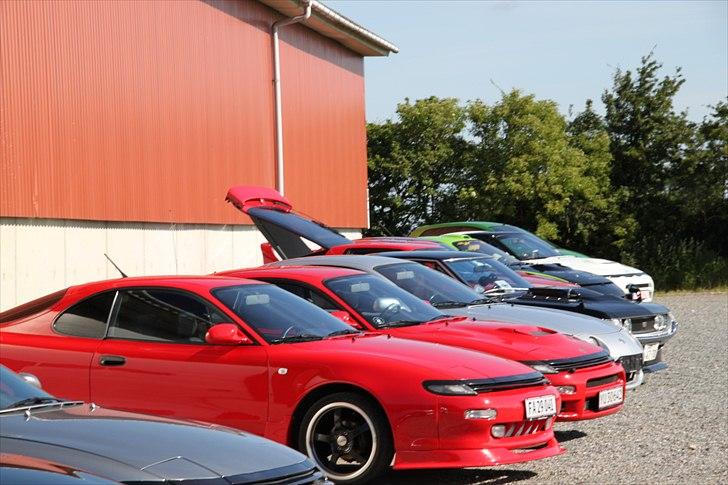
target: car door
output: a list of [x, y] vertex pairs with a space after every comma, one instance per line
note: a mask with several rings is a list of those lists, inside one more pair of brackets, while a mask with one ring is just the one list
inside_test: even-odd
[[258, 434], [264, 434], [268, 407], [268, 384], [267, 353], [264, 347], [254, 343], [247, 345], [211, 345], [204, 342], [207, 329], [216, 323], [229, 322], [234, 320], [208, 301], [192, 293], [171, 288], [121, 288], [113, 310], [106, 339], [100, 344], [91, 364], [91, 399], [98, 404], [112, 408], [178, 418], [195, 419], [243, 429]]

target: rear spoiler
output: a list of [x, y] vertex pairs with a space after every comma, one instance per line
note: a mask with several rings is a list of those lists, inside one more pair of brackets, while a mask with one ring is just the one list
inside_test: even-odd
[[274, 189], [268, 187], [258, 186], [233, 186], [228, 191], [226, 197], [226, 201], [231, 203], [240, 211], [247, 214], [248, 209], [255, 207], [260, 207], [277, 210], [284, 212], [290, 212], [292, 209], [292, 205], [287, 199]]

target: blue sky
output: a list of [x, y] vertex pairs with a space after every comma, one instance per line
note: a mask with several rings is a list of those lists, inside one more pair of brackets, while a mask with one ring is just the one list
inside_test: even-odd
[[491, 103], [499, 98], [499, 90], [490, 81], [505, 90], [515, 87], [541, 98], [554, 99], [565, 114], [571, 104], [577, 112], [588, 98], [592, 98], [601, 112], [600, 94], [610, 86], [615, 68], [632, 69], [654, 48], [656, 58], [664, 64], [663, 74], [672, 73], [678, 65], [682, 67], [686, 82], [675, 100], [678, 109], [688, 109], [690, 119], [699, 120], [708, 112], [708, 106], [728, 97], [728, 1], [561, 1], [486, 1], [330, 0], [325, 3], [397, 45], [401, 52], [386, 58], [369, 58], [365, 61], [367, 116], [368, 121], [380, 121], [393, 117], [396, 104], [405, 98], [416, 99], [433, 95], [467, 100], [478, 98]]

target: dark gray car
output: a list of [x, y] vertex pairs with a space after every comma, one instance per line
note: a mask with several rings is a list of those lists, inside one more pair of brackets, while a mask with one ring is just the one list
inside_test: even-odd
[[194, 423], [111, 410], [78, 401], [65, 401], [52, 397], [0, 365], [0, 448], [1, 452], [49, 460], [108, 479], [129, 484], [193, 483], [197, 485], [264, 484], [319, 484], [327, 482], [322, 473], [305, 456], [294, 450], [260, 437], [228, 428], [201, 423]]

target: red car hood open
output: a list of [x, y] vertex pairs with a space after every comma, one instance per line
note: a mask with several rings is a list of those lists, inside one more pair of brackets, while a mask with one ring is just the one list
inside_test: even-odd
[[520, 361], [544, 361], [585, 356], [599, 353], [602, 349], [587, 342], [555, 332], [549, 329], [533, 326], [504, 324], [457, 318], [452, 320], [391, 329], [391, 334], [404, 338], [450, 345], [491, 354], [508, 359]]

